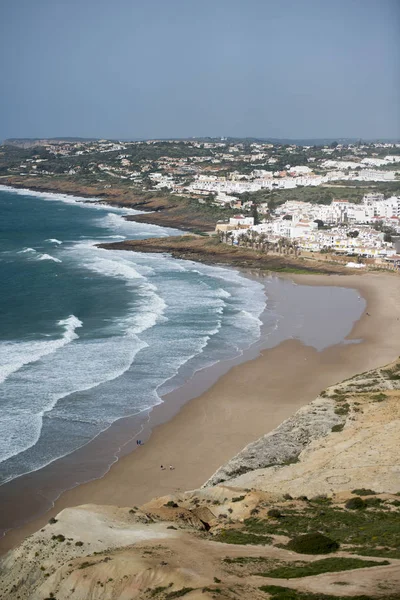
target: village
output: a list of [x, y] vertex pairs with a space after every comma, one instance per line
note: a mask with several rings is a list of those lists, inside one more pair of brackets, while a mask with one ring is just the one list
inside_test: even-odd
[[73, 182], [106, 190], [128, 190], [137, 195], [160, 196], [173, 201], [185, 199], [211, 215], [221, 241], [234, 246], [247, 246], [269, 252], [282, 252], [306, 255], [315, 253], [349, 257], [348, 264], [359, 269], [369, 263], [400, 269], [400, 144], [396, 142], [371, 142], [289, 143], [227, 138], [126, 141], [106, 140], [6, 140], [0, 148], [0, 177], [14, 176], [49, 182]]
[[[90, 178], [107, 186], [118, 180], [143, 190], [161, 190], [180, 195], [196, 197], [209, 197], [216, 205], [229, 207], [243, 193], [252, 193], [262, 190], [270, 191], [289, 190], [301, 187], [323, 187], [332, 184], [357, 185], [377, 182], [390, 184], [400, 180], [400, 143], [342, 143], [334, 142], [324, 145], [308, 145], [242, 141], [222, 138], [208, 141], [201, 140], [153, 140], [130, 142], [125, 141], [91, 140], [68, 141], [62, 140], [6, 140], [1, 148], [0, 159], [1, 173], [35, 176], [73, 176]], [[19, 155], [9, 157], [10, 150], [21, 150]]]
[[216, 231], [224, 242], [234, 245], [247, 245], [262, 249], [267, 252], [271, 249], [280, 252], [286, 247], [297, 256], [302, 251], [308, 252], [331, 253], [357, 258], [356, 262], [349, 260], [349, 266], [361, 268], [366, 266], [361, 259], [374, 259], [377, 264], [391, 264], [395, 268], [400, 268], [400, 196], [395, 196], [385, 199], [383, 194], [369, 193], [364, 196], [361, 205], [344, 200], [333, 200], [329, 206], [299, 201], [287, 201], [275, 209], [273, 213], [253, 216], [238, 214], [230, 218], [228, 222], [219, 222], [216, 226]]

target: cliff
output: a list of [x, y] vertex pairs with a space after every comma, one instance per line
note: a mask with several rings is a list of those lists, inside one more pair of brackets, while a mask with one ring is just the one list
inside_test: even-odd
[[270, 434], [251, 444], [217, 472], [201, 489], [156, 499], [140, 507], [83, 506], [65, 509], [45, 526], [4, 557], [0, 565], [0, 597], [9, 600], [170, 600], [183, 597], [188, 600], [222, 599], [327, 600], [350, 598], [361, 600], [398, 600], [400, 592], [400, 470], [398, 458], [400, 435], [400, 364], [399, 360], [383, 368], [359, 375], [323, 391], [317, 399], [299, 411]]
[[317, 399], [301, 409], [272, 432], [251, 444], [215, 473], [205, 485], [227, 484], [234, 487], [251, 487], [277, 493], [288, 493], [293, 495], [328, 494], [364, 487], [380, 492], [400, 492], [400, 464], [397, 458], [397, 449], [400, 444], [400, 359], [391, 365], [360, 375], [324, 390]]

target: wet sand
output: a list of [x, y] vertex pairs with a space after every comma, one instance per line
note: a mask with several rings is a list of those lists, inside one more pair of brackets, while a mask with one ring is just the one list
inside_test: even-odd
[[[394, 360], [400, 352], [400, 278], [394, 274], [371, 274], [340, 276], [298, 276], [290, 278], [299, 283], [312, 286], [331, 285], [358, 289], [367, 302], [367, 308], [362, 317], [355, 325], [348, 339], [362, 339], [362, 343], [337, 344], [319, 352], [297, 340], [288, 340], [271, 349], [261, 350], [258, 356], [235, 366], [222, 376], [217, 366], [207, 372], [207, 383], [191, 382], [191, 392], [186, 388], [175, 394], [173, 402], [165, 402], [154, 409], [141, 437], [146, 443], [117, 461], [105, 476], [63, 493], [49, 512], [8, 533], [0, 542], [0, 550], [5, 551], [39, 528], [51, 517], [66, 507], [89, 503], [129, 506], [138, 505], [154, 497], [201, 486], [219, 467], [247, 444], [274, 428], [329, 385], [355, 374]], [[14, 511], [22, 510], [29, 500], [29, 478], [26, 489], [10, 498]], [[214, 382], [206, 392], [201, 393], [201, 385], [206, 386]], [[92, 458], [95, 463], [97, 455], [94, 447]], [[161, 465], [167, 466], [167, 470], [160, 470]], [[169, 470], [169, 465], [173, 465], [175, 470]], [[123, 426], [130, 426], [127, 419]], [[99, 445], [96, 452], [102, 453]], [[189, 397], [195, 397], [185, 404]]]

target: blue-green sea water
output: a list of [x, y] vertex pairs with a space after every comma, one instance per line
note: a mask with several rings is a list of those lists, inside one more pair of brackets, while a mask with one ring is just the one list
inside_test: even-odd
[[[0, 479], [2, 483], [38, 469], [86, 444], [118, 419], [145, 411], [159, 403], [162, 395], [181, 384], [192, 373], [221, 359], [233, 357], [258, 339], [266, 300], [263, 286], [231, 270], [173, 259], [169, 256], [97, 249], [95, 243], [176, 234], [175, 230], [123, 220], [127, 211], [87, 202], [67, 196], [11, 190], [3, 187], [0, 192]], [[268, 317], [271, 330], [276, 326], [277, 318], [272, 311]]]
[[167, 255], [98, 249], [96, 243], [177, 234], [175, 230], [127, 221], [123, 217], [128, 211], [68, 196], [20, 191], [0, 187], [0, 484], [35, 471], [84, 446], [122, 417], [138, 415], [138, 431], [132, 431], [132, 440], [140, 431], [140, 421], [167, 393], [180, 386], [197, 371], [220, 361], [240, 356], [246, 348], [259, 341], [262, 327], [262, 347], [272, 347], [287, 339], [295, 339], [319, 351], [333, 344], [342, 343], [365, 308], [365, 303], [355, 290], [337, 287], [298, 285], [288, 280], [272, 277], [259, 281], [250, 279], [231, 269], [174, 259]]

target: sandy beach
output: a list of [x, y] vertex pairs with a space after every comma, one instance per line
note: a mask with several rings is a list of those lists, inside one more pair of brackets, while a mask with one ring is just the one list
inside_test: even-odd
[[[0, 550], [3, 552], [14, 546], [65, 507], [89, 503], [129, 506], [138, 505], [154, 497], [199, 487], [214, 473], [216, 469], [250, 442], [273, 429], [302, 406], [313, 399], [325, 387], [355, 374], [392, 361], [399, 355], [400, 339], [400, 279], [397, 275], [374, 273], [360, 275], [338, 276], [305, 275], [291, 277], [295, 282], [312, 286], [337, 286], [357, 289], [368, 303], [362, 318], [355, 324], [348, 340], [363, 340], [359, 343], [338, 344], [320, 352], [295, 340], [288, 340], [271, 349], [262, 350], [257, 357], [232, 367], [207, 390], [185, 404], [183, 398], [178, 398], [174, 408], [167, 401], [153, 410], [143, 436], [146, 443], [117, 461], [104, 477], [79, 486], [62, 494], [51, 511], [17, 529], [10, 531], [0, 542]], [[25, 502], [22, 498], [15, 498], [15, 503]], [[161, 465], [168, 467], [162, 471]]]

